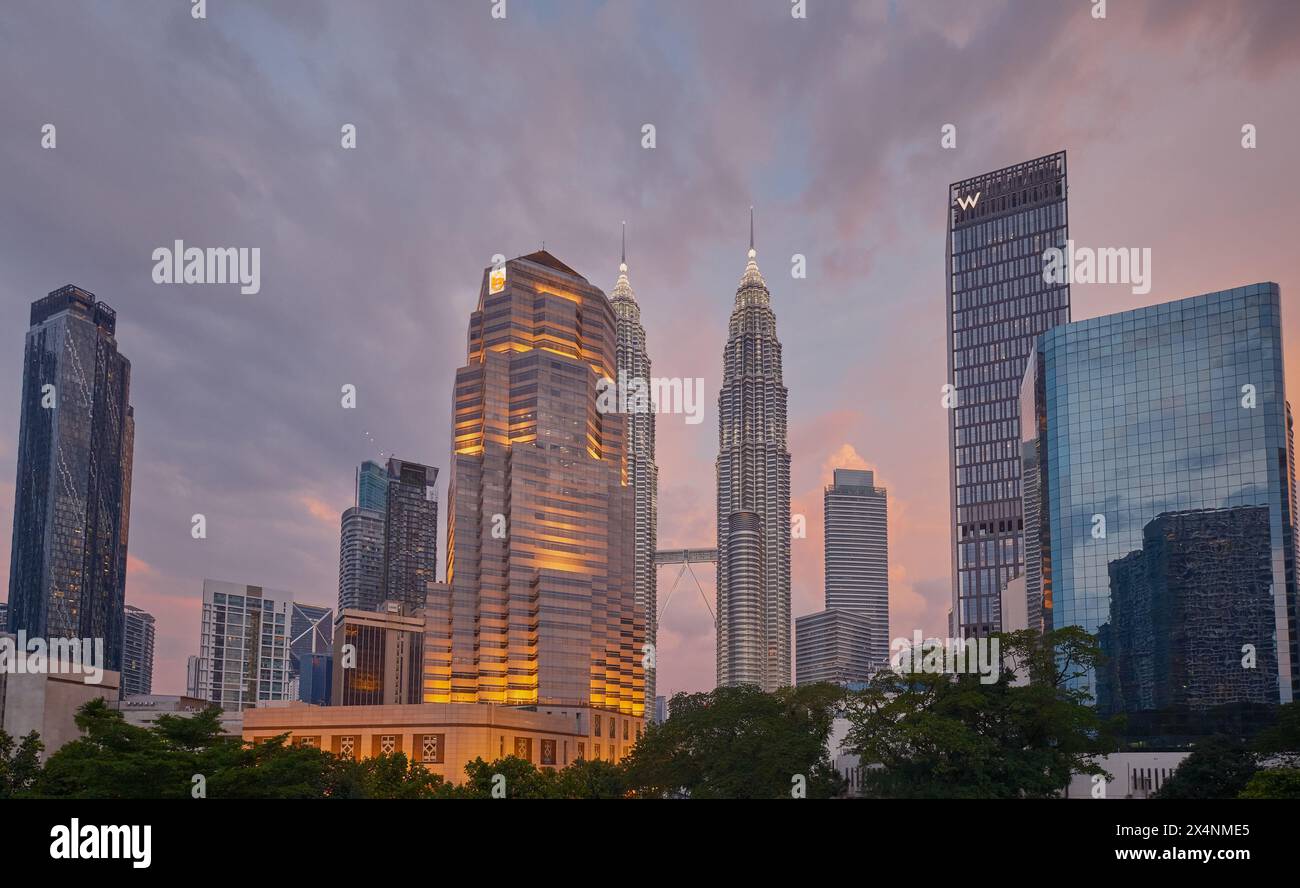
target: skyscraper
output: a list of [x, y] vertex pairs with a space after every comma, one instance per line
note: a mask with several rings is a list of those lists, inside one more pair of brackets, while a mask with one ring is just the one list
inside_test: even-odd
[[424, 606], [428, 584], [436, 581], [438, 503], [436, 493], [437, 468], [397, 459], [389, 459], [387, 466], [388, 484], [384, 525], [383, 600], [400, 602], [413, 611]]
[[449, 489], [447, 585], [430, 584], [425, 639], [450, 639], [451, 658], [426, 656], [425, 702], [587, 705], [641, 718], [645, 709], [643, 657], [644, 623], [635, 601], [633, 492], [626, 479], [626, 416], [597, 409], [600, 381], [616, 374], [616, 317], [601, 290], [543, 250], [487, 269], [469, 326], [467, 364], [457, 372], [454, 392], [453, 459]]
[[321, 691], [320, 683], [302, 679], [304, 671], [311, 669], [313, 664], [313, 655], [330, 655], [333, 648], [333, 612], [328, 608], [294, 602], [291, 606], [290, 627], [290, 674], [292, 679], [298, 679], [299, 699], [305, 702], [328, 702], [328, 697], [323, 701], [309, 699], [308, 693]]
[[343, 512], [341, 520], [339, 567], [338, 611], [349, 609], [374, 610], [384, 599], [385, 516], [387, 505], [388, 476], [386, 468], [372, 461], [364, 461], [357, 470], [354, 491], [354, 505]]
[[845, 611], [867, 617], [870, 639], [867, 648], [870, 662], [878, 666], [889, 660], [889, 606], [887, 508], [887, 491], [875, 485], [873, 471], [835, 468], [832, 484], [824, 489], [825, 542], [825, 605], [827, 610]]
[[252, 708], [260, 703], [290, 700], [289, 634], [293, 594], [244, 585], [205, 579], [203, 584], [202, 615], [196, 696], [231, 710]]
[[1069, 284], [1049, 284], [1044, 281], [1044, 251], [1054, 247], [1064, 248], [1068, 237], [1066, 154], [1060, 152], [951, 184], [949, 195], [946, 286], [947, 300], [948, 386], [944, 403], [948, 407], [953, 578], [952, 633], [962, 636], [985, 635], [1001, 628], [1000, 588], [1023, 571], [1018, 389], [1035, 337], [1070, 318]]
[[383, 513], [386, 508], [389, 481], [386, 466], [371, 460], [366, 460], [357, 468], [356, 475], [355, 506]]
[[[657, 543], [657, 506], [658, 476], [655, 461], [655, 412], [651, 404], [650, 409], [627, 412], [628, 441], [627, 464], [628, 485], [634, 494], [634, 565], [636, 606], [643, 616], [646, 641], [653, 646], [657, 641], [657, 572], [654, 559]], [[627, 385], [626, 380], [639, 380], [650, 390], [651, 362], [647, 352], [645, 330], [640, 321], [640, 310], [627, 276], [626, 249], [624, 237], [618, 278], [610, 298], [616, 320], [616, 343], [618, 378], [620, 386]], [[655, 670], [652, 666], [645, 671], [646, 712], [653, 712], [655, 696]]]
[[126, 605], [124, 609], [124, 635], [120, 690], [123, 697], [130, 695], [147, 695], [152, 693], [152, 678], [155, 642], [155, 620], [152, 615], [137, 607]]
[[[400, 602], [385, 602], [378, 611], [341, 611], [338, 617], [334, 634], [332, 705], [339, 706], [397, 704], [414, 704], [422, 702], [422, 646], [425, 621]], [[344, 648], [351, 646], [351, 657], [344, 655]]]
[[[1098, 672], [1097, 706], [1112, 713], [1183, 707], [1196, 710], [1232, 703], [1271, 703], [1279, 699], [1276, 645], [1257, 643], [1273, 636], [1275, 623], [1268, 509], [1259, 505], [1162, 513], [1143, 528], [1143, 547], [1109, 563], [1110, 613], [1097, 632], [1103, 656]], [[1255, 645], [1256, 660], [1252, 668], [1242, 668], [1243, 645]]]
[[795, 623], [796, 647], [796, 684], [803, 685], [821, 682], [848, 684], [867, 681], [873, 671], [889, 659], [886, 641], [886, 657], [882, 660], [873, 660], [871, 650], [875, 640], [872, 619], [864, 614], [842, 610], [829, 609], [796, 618]]
[[[1294, 494], [1283, 361], [1280, 290], [1276, 284], [1262, 283], [1055, 327], [1041, 336], [1026, 369], [1023, 387], [1026, 551], [1037, 568], [1025, 572], [1030, 628], [1078, 627], [1103, 634], [1128, 674], [1110, 686], [1131, 701], [1251, 700], [1260, 687], [1242, 675], [1211, 690], [1200, 683], [1209, 675], [1242, 669], [1243, 646], [1251, 645], [1275, 701], [1290, 702], [1296, 689], [1296, 595]], [[1156, 635], [1191, 659], [1181, 666], [1160, 649], [1140, 647]], [[1159, 691], [1140, 670], [1166, 672], [1159, 680], [1186, 681], [1182, 690]], [[1077, 684], [1096, 691], [1091, 674]]]
[[134, 412], [129, 404], [130, 362], [117, 351], [114, 311], [84, 289], [68, 284], [32, 304], [26, 341], [10, 570], [9, 627], [39, 637], [103, 639], [107, 669], [121, 670]]
[[717, 646], [717, 680], [719, 685], [754, 684], [769, 692], [790, 684], [791, 634], [790, 585], [790, 465], [786, 421], [787, 390], [782, 381], [781, 348], [769, 291], [756, 263], [752, 210], [748, 262], [737, 289], [724, 356], [723, 378], [719, 399], [719, 453], [716, 464], [718, 553]]

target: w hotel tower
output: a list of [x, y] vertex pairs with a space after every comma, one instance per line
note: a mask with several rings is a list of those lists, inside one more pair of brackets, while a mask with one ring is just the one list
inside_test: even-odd
[[1044, 281], [1044, 250], [1065, 245], [1068, 236], [1066, 154], [1060, 152], [951, 184], [949, 193], [947, 255], [948, 385], [945, 401], [948, 410], [951, 502], [953, 599], [950, 632], [958, 637], [981, 636], [1001, 630], [1001, 588], [1023, 572], [1023, 523], [1020, 482], [1019, 406], [1020, 383], [1036, 337], [1051, 327], [1070, 321], [1069, 284], [1049, 284]]
[[634, 582], [634, 501], [627, 474], [626, 416], [597, 410], [598, 383], [617, 376], [615, 313], [602, 291], [544, 250], [486, 270], [469, 326], [467, 364], [457, 372], [454, 394], [453, 458], [449, 488], [447, 586], [431, 586], [426, 616], [423, 699], [429, 703], [497, 703], [513, 705], [589, 706], [637, 717], [644, 716], [644, 615], [636, 606]]

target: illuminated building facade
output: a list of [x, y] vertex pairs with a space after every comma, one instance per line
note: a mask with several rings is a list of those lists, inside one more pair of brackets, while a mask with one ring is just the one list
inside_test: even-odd
[[1036, 336], [1070, 319], [1070, 285], [1045, 282], [1043, 253], [1049, 248], [1065, 246], [1068, 235], [1066, 155], [1060, 152], [957, 182], [950, 186], [946, 276], [948, 383], [956, 388], [945, 392], [949, 430], [953, 590], [950, 634], [963, 637], [987, 635], [1001, 628], [1001, 587], [1024, 571], [1019, 424], [1019, 385]]
[[466, 781], [465, 765], [479, 757], [489, 763], [513, 754], [545, 770], [560, 769], [580, 759], [618, 762], [625, 758], [642, 734], [643, 719], [590, 707], [515, 707], [490, 704], [432, 704], [332, 707], [320, 707], [297, 703], [244, 711], [241, 735], [246, 742], [264, 741], [281, 734], [290, 734], [289, 743], [319, 748], [353, 760], [398, 753], [456, 784]]
[[769, 290], [756, 264], [751, 215], [751, 235], [747, 264], [736, 293], [724, 355], [723, 379], [719, 397], [719, 452], [716, 464], [718, 556], [717, 605], [717, 681], [720, 686], [751, 684], [770, 692], [791, 684], [790, 454], [787, 448], [787, 390], [783, 383], [781, 349]]
[[[655, 460], [655, 413], [652, 405], [644, 405], [649, 409], [629, 411], [626, 415], [628, 430], [627, 475], [634, 497], [634, 566], [636, 606], [644, 621], [646, 642], [652, 646], [657, 643], [657, 572], [654, 558], [657, 545], [657, 504], [658, 478]], [[626, 251], [624, 242], [618, 278], [610, 297], [616, 320], [616, 345], [619, 380], [640, 380], [649, 388], [651, 377], [651, 363], [647, 350], [645, 330], [640, 320], [640, 310], [627, 275]], [[653, 712], [655, 696], [655, 668], [650, 665], [645, 674], [646, 713]]]
[[634, 501], [627, 474], [625, 416], [597, 410], [598, 381], [616, 376], [616, 318], [603, 292], [544, 250], [486, 270], [468, 332], [468, 361], [457, 373], [454, 392], [453, 460], [448, 495], [447, 585], [427, 585], [426, 641], [445, 640], [425, 650], [424, 702], [589, 706], [640, 718], [645, 707], [643, 666], [644, 621], [636, 606], [634, 567]]

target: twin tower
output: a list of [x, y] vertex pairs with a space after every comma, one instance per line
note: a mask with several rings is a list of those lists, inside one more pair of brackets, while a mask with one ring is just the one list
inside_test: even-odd
[[[485, 270], [478, 305], [469, 322], [467, 363], [456, 374], [448, 525], [448, 572], [443, 601], [430, 601], [426, 612], [425, 701], [595, 706], [637, 716], [653, 710], [657, 656], [655, 412], [602, 412], [598, 395], [602, 379], [651, 379], [645, 332], [624, 259], [611, 298], [548, 252], [539, 251]], [[719, 403], [717, 676], [719, 684], [755, 683], [768, 691], [790, 683], [790, 459], [786, 444], [786, 397], [770, 296], [756, 263], [752, 244], [731, 320]]]

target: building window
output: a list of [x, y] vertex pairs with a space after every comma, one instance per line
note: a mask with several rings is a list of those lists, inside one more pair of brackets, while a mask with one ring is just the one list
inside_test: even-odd
[[541, 765], [556, 765], [556, 748], [557, 744], [555, 740], [543, 739], [541, 742]]
[[523, 760], [531, 762], [532, 738], [518, 737], [514, 737], [514, 755]]
[[395, 735], [381, 735], [379, 738], [379, 753], [383, 755], [393, 755], [397, 750], [397, 739]]
[[442, 764], [444, 759], [445, 734], [425, 734], [420, 737], [420, 761], [424, 763], [431, 763]]
[[320, 747], [320, 736], [304, 736], [297, 738], [297, 745], [303, 747], [319, 749]]
[[581, 760], [585, 758], [585, 742], [577, 742], [577, 759]]
[[356, 736], [344, 736], [339, 738], [339, 748], [338, 746], [339, 755], [346, 758], [355, 758], [355, 746]]

